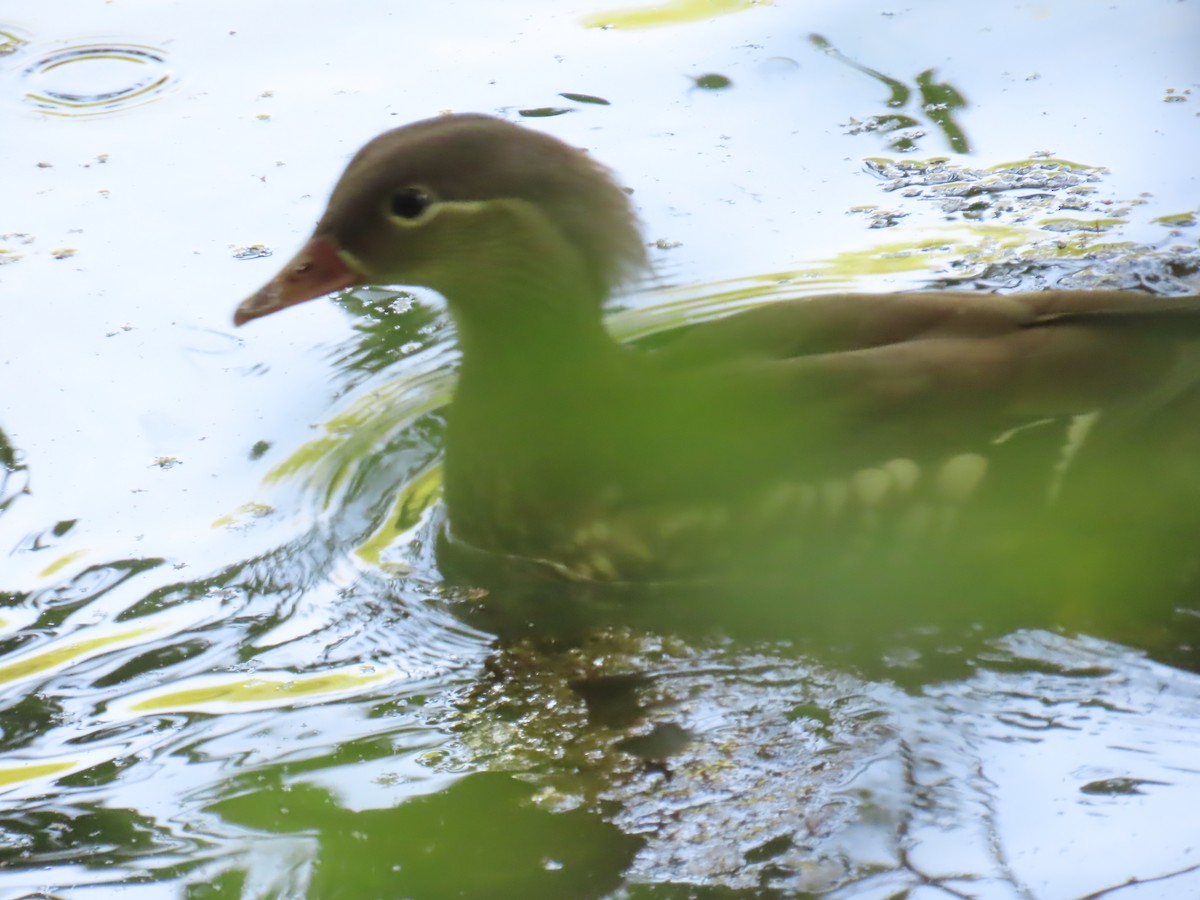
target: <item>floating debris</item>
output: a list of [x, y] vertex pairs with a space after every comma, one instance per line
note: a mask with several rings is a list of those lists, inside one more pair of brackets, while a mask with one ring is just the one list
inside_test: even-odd
[[559, 96], [572, 101], [581, 103], [601, 105], [610, 105], [610, 101], [603, 98], [592, 95], [568, 92], [559, 93]]
[[732, 80], [726, 76], [715, 73], [709, 73], [699, 76], [690, 76], [696, 88], [704, 90], [718, 91], [727, 89], [733, 86]]
[[533, 118], [552, 117], [562, 115], [573, 111], [569, 109], [558, 107], [539, 107], [519, 110], [518, 114], [523, 117]]
[[252, 245], [237, 247], [233, 252], [233, 258], [241, 260], [263, 258], [273, 256], [273, 251], [264, 245], [260, 244], [254, 244]]

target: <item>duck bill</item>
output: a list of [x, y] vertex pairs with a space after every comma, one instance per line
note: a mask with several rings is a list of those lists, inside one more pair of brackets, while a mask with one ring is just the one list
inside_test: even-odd
[[281, 271], [266, 285], [238, 306], [234, 315], [234, 325], [239, 326], [249, 321], [305, 301], [318, 298], [362, 283], [361, 276], [344, 261], [336, 244], [328, 238], [313, 237]]

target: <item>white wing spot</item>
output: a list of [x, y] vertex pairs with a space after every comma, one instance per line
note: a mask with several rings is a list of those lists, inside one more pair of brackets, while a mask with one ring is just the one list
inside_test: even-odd
[[1051, 503], [1058, 498], [1063, 482], [1069, 469], [1101, 415], [1100, 411], [1093, 411], [1089, 413], [1077, 415], [1072, 418], [1067, 428], [1066, 438], [1058, 459], [1055, 464], [1047, 494], [1047, 498]]
[[934, 511], [928, 503], [918, 501], [907, 508], [900, 522], [899, 531], [902, 537], [909, 539], [918, 539], [927, 537], [932, 529]]
[[845, 480], [827, 480], [820, 485], [820, 493], [823, 509], [831, 517], [839, 515], [845, 508], [849, 499], [850, 491], [849, 486]]
[[950, 458], [943, 463], [935, 477], [935, 491], [939, 499], [953, 503], [960, 503], [968, 499], [978, 488], [984, 479], [988, 468], [988, 459], [979, 453], [964, 453]]
[[896, 458], [885, 463], [880, 467], [891, 476], [899, 493], [908, 493], [914, 488], [920, 476], [921, 469], [912, 459], [902, 458]]
[[851, 486], [855, 499], [863, 507], [873, 507], [882, 502], [889, 492], [893, 483], [893, 479], [890, 474], [881, 468], [872, 468], [858, 471], [851, 477]]

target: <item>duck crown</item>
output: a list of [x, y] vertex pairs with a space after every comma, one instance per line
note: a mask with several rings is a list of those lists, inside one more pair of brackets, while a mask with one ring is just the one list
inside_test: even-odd
[[424, 120], [383, 133], [364, 146], [351, 161], [335, 189], [315, 233], [330, 236], [349, 251], [371, 244], [370, 232], [383, 209], [394, 215], [420, 215], [424, 203], [441, 201], [467, 203], [506, 199], [523, 200], [535, 206], [583, 258], [599, 296], [604, 297], [639, 274], [647, 262], [637, 223], [626, 192], [614, 183], [610, 171], [583, 152], [557, 139], [491, 116], [476, 114], [456, 114]]

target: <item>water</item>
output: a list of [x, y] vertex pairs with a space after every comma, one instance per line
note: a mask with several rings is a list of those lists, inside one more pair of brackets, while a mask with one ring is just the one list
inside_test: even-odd
[[525, 123], [587, 147], [634, 189], [656, 276], [620, 303], [611, 328], [629, 339], [781, 296], [956, 282], [969, 287], [1122, 286], [1195, 292], [1200, 18], [1192, 2], [991, 4], [984, 10], [927, 0], [899, 9], [876, 3], [732, 4], [726, 15], [623, 21], [611, 10], [562, 4], [206, 4], [191, 10], [144, 3], [0, 11], [0, 105], [6, 118], [0, 216], [0, 894], [164, 896], [708, 896], [727, 891], [848, 896], [1189, 897], [1200, 891], [1192, 813], [1200, 793], [1195, 603], [1133, 616], [1103, 633], [916, 627], [885, 636], [872, 650], [807, 641], [603, 628], [575, 648], [525, 639], [495, 655], [492, 636], [443, 582], [432, 552], [439, 519], [441, 416], [453, 386], [454, 334], [438, 297], [375, 290], [315, 303], [234, 332], [231, 310], [303, 241], [346, 157], [376, 131], [444, 110], [570, 110]]

